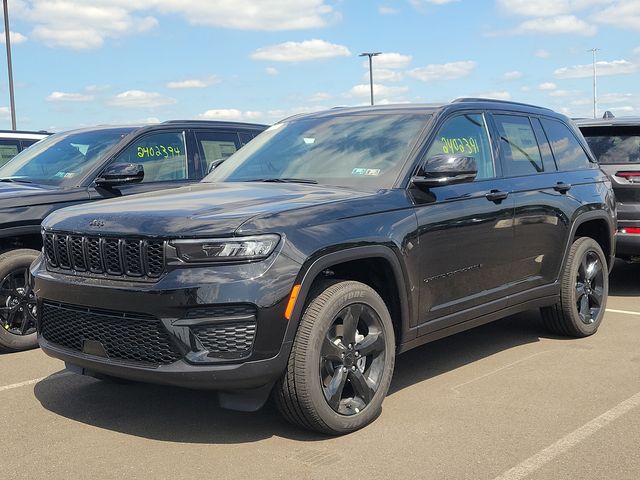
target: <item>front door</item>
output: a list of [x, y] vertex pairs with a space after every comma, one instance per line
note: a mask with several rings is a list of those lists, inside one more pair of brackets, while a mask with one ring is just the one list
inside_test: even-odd
[[513, 257], [514, 239], [513, 223], [514, 205], [508, 181], [500, 179], [494, 150], [484, 114], [478, 111], [454, 115], [443, 123], [424, 157], [426, 159], [438, 154], [453, 154], [475, 157], [478, 169], [476, 180], [468, 183], [438, 187], [417, 191], [412, 187], [416, 205], [415, 210], [419, 227], [419, 242], [422, 277], [420, 296], [420, 335], [438, 330], [466, 319], [458, 313], [485, 303], [491, 304], [487, 308], [497, 310], [508, 293], [511, 279], [510, 265]]

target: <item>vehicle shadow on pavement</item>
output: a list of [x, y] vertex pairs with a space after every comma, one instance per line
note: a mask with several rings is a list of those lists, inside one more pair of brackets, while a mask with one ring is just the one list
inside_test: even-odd
[[[260, 411], [253, 413], [233, 412], [218, 407], [216, 393], [170, 387], [142, 384], [118, 384], [75, 375], [68, 375], [56, 378], [48, 378], [35, 385], [35, 395], [45, 409], [62, 416], [85, 424], [140, 437], [163, 441], [216, 444], [249, 443], [276, 436], [299, 441], [323, 441], [329, 437], [314, 434], [292, 426], [282, 419], [273, 405], [268, 404]], [[466, 364], [516, 346], [536, 342], [542, 337], [548, 337], [540, 323], [537, 311], [512, 317], [425, 345], [398, 357], [390, 394]]]
[[538, 342], [542, 338], [550, 338], [569, 341], [574, 340], [568, 337], [557, 336], [546, 331], [542, 324], [539, 311], [533, 310], [502, 319], [419, 347], [397, 357], [393, 380], [390, 388], [389, 395], [408, 387], [502, 351], [522, 345]]
[[609, 294], [613, 296], [640, 296], [640, 263], [627, 263], [617, 259], [609, 279], [610, 283], [609, 288]]
[[323, 440], [327, 437], [294, 427], [280, 417], [275, 407], [269, 403], [260, 411], [251, 413], [231, 411], [219, 408], [215, 392], [201, 391], [173, 387], [136, 383], [120, 384], [72, 374], [55, 378], [49, 377], [36, 384], [34, 390], [35, 396], [45, 409], [72, 420], [96, 427], [131, 435], [160, 441], [213, 444], [230, 444], [255, 442], [276, 436], [301, 441]]

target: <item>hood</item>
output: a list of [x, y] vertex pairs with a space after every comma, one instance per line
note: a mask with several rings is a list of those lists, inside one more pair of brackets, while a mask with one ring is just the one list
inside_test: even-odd
[[52, 230], [90, 234], [94, 233], [136, 235], [171, 238], [213, 236], [227, 236], [232, 234], [245, 222], [258, 216], [284, 212], [301, 208], [369, 196], [373, 193], [318, 185], [263, 183], [201, 183], [185, 187], [64, 208], [53, 213], [42, 222], [44, 227]]
[[54, 195], [61, 190], [54, 187], [45, 185], [11, 182], [0, 182], [0, 208], [21, 206], [51, 203], [51, 195]]

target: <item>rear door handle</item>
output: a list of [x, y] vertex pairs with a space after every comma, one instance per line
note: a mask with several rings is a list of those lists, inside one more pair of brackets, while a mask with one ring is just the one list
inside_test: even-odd
[[497, 203], [507, 198], [509, 194], [510, 193], [502, 191], [496, 190], [492, 190], [484, 196], [489, 200]]
[[553, 187], [555, 191], [562, 193], [565, 193], [571, 189], [571, 184], [568, 184], [563, 182], [559, 182]]

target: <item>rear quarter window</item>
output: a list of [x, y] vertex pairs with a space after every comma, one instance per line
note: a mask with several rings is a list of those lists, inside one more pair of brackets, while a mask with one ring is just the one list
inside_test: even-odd
[[582, 169], [586, 169], [591, 167], [591, 163], [584, 149], [572, 131], [562, 122], [555, 120], [542, 118], [541, 122], [547, 137], [559, 171]]

